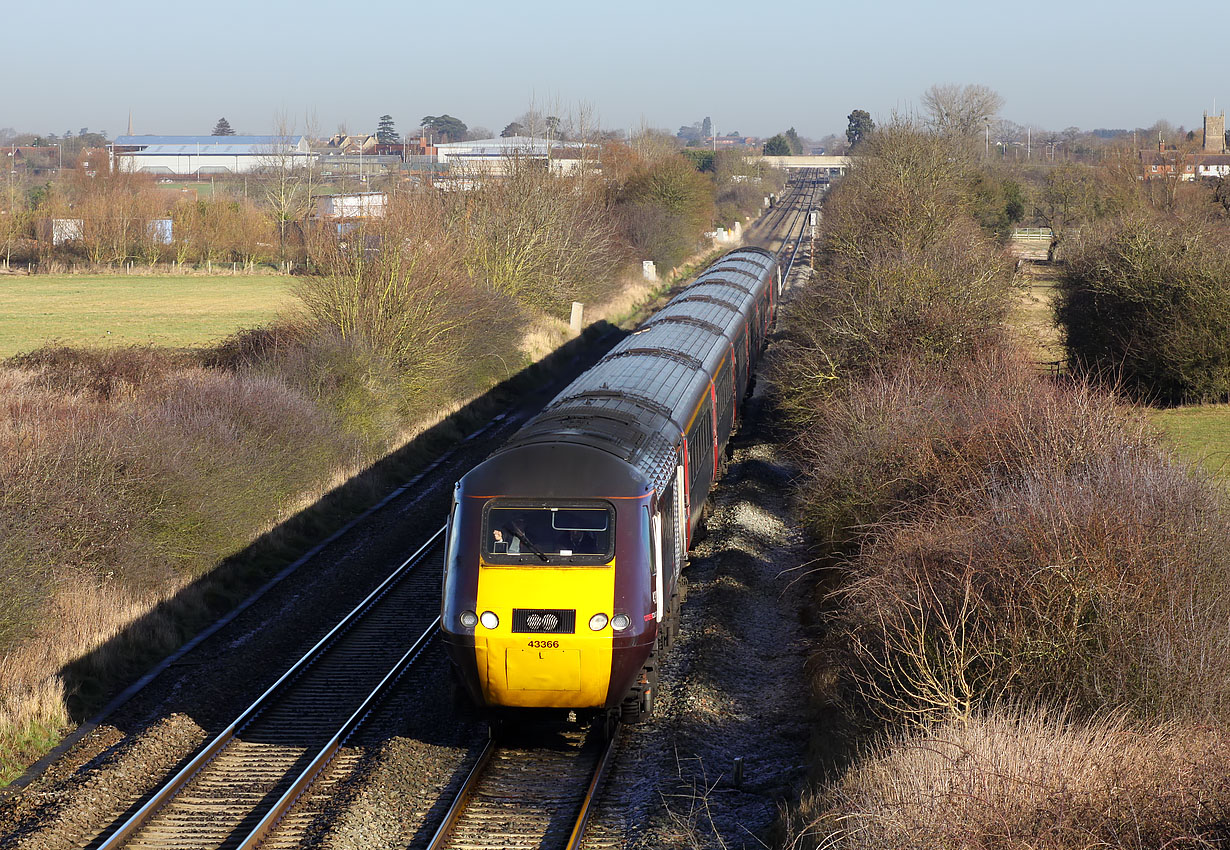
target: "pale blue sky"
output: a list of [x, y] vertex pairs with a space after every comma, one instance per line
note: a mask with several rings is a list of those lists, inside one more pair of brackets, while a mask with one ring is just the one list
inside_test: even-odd
[[123, 133], [131, 108], [136, 133], [206, 134], [223, 114], [238, 132], [267, 133], [283, 110], [303, 129], [305, 113], [314, 109], [320, 131], [374, 130], [377, 116], [388, 111], [405, 132], [423, 115], [447, 113], [497, 132], [534, 99], [554, 112], [584, 101], [594, 105], [604, 127], [653, 126], [673, 129], [711, 115], [718, 130], [766, 135], [793, 125], [806, 137], [843, 131], [851, 109], [868, 109], [877, 120], [916, 103], [922, 91], [934, 82], [985, 83], [1005, 96], [1005, 118], [1053, 129], [1147, 126], [1159, 118], [1198, 127], [1203, 110], [1230, 103], [1226, 55], [1230, 6], [1209, 0], [1159, 5], [1156, 0], [1033, 2], [1027, 12], [1008, 2], [713, 2], [472, 2], [349, 2], [222, 0], [188, 3], [62, 1], [53, 5], [11, 2], [0, 13], [0, 127], [58, 133], [81, 126]]

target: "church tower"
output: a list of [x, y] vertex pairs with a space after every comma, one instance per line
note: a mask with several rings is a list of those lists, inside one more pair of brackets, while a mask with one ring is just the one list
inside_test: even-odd
[[1227, 151], [1225, 134], [1226, 130], [1226, 120], [1224, 110], [1219, 116], [1208, 115], [1207, 111], [1204, 115], [1204, 132], [1202, 152], [1208, 154], [1223, 154]]

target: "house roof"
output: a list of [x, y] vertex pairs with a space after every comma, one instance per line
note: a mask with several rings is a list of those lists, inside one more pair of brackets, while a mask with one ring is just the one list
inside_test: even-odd
[[200, 145], [259, 145], [267, 147], [274, 145], [298, 146], [305, 137], [299, 133], [286, 135], [254, 135], [238, 136], [188, 135], [184, 136], [142, 135], [128, 135], [116, 137], [113, 145], [125, 147], [135, 146], [174, 145]]
[[487, 139], [445, 143], [435, 145], [440, 154], [453, 155], [490, 156], [503, 156], [512, 153], [523, 153], [544, 156], [549, 148], [553, 150], [562, 147], [573, 146], [577, 143], [563, 142], [559, 140], [548, 140], [540, 137], [513, 136]]
[[182, 144], [161, 144], [148, 146], [139, 151], [116, 154], [120, 156], [260, 156], [308, 155], [293, 148], [279, 148], [269, 144], [261, 145], [254, 144], [218, 145], [201, 146]]

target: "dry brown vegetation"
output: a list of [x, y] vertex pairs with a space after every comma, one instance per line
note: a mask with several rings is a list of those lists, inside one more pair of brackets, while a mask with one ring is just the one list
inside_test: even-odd
[[877, 746], [837, 782], [806, 800], [801, 814], [812, 822], [800, 827], [791, 847], [942, 850], [962, 848], [1060, 850], [1064, 848], [1210, 848], [1222, 846], [1230, 835], [1224, 814], [1230, 807], [1230, 735], [1223, 729], [1187, 723], [1138, 724], [1116, 714], [1078, 723], [1062, 713], [996, 710], [903, 735]]
[[1066, 705], [1083, 713], [1125, 707], [1142, 716], [1230, 719], [1230, 658], [1207, 648], [1230, 645], [1230, 520], [1218, 490], [1160, 450], [1147, 424], [1086, 387], [1046, 383], [1022, 357], [997, 353], [972, 359], [957, 373], [911, 367], [865, 381], [827, 407], [831, 418], [813, 442], [811, 486], [854, 508], [827, 514], [828, 523], [855, 536], [857, 554], [846, 563], [839, 607], [847, 665], [869, 706], [889, 719], [923, 722], [968, 716], [982, 706], [1005, 699]]
[[[0, 742], [7, 771], [36, 727], [58, 728], [65, 722], [66, 704], [77, 696], [64, 693], [59, 669], [97, 646], [159, 600], [174, 593], [277, 522], [297, 499], [321, 486], [322, 473], [355, 462], [358, 446], [317, 404], [273, 378], [211, 370], [154, 350], [87, 351], [52, 349], [29, 355], [0, 369], [0, 396], [4, 401], [0, 433], [0, 663], [5, 673], [0, 705]], [[139, 660], [119, 652], [90, 655], [94, 668], [81, 674], [100, 683], [125, 679]], [[147, 651], [167, 651], [184, 638], [175, 620], [155, 621], [144, 624]]]
[[795, 847], [1112, 847], [1209, 846], [1228, 837], [1230, 682], [1230, 516], [1223, 491], [1162, 449], [1142, 415], [1087, 383], [1045, 379], [1002, 327], [1011, 289], [1002, 258], [968, 218], [980, 187], [959, 147], [946, 156], [944, 140], [897, 125], [864, 143], [871, 159], [836, 190], [827, 210], [814, 290], [797, 299], [788, 328], [789, 361], [777, 375], [805, 463], [798, 497], [804, 523], [821, 549], [827, 630], [817, 654], [839, 682], [825, 691], [880, 740], [792, 815]]

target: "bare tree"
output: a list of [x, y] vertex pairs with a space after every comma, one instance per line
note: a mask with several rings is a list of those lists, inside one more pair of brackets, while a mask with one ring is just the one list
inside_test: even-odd
[[287, 234], [293, 226], [305, 220], [310, 210], [311, 199], [310, 195], [312, 175], [307, 163], [312, 157], [304, 157], [296, 146], [293, 123], [283, 114], [276, 119], [275, 141], [264, 154], [260, 164], [265, 200], [270, 217], [278, 235], [279, 261], [285, 267]]
[[594, 302], [610, 294], [609, 290], [625, 258], [614, 219], [597, 187], [587, 190], [577, 178], [555, 175], [541, 168], [535, 157], [514, 154], [507, 159], [505, 180], [483, 182], [480, 190], [455, 194], [451, 217], [465, 247], [464, 264], [474, 280], [485, 288], [542, 311], [565, 317], [572, 300]]
[[0, 198], [0, 247], [4, 252], [3, 265], [7, 269], [11, 262], [13, 252], [24, 236], [32, 216], [25, 187], [21, 182], [16, 181], [11, 171], [6, 182], [3, 194]]
[[928, 125], [940, 135], [957, 138], [972, 137], [982, 133], [987, 124], [997, 113], [1003, 104], [1003, 98], [990, 88], [980, 85], [937, 84], [928, 89], [922, 96], [923, 104], [928, 116]]

